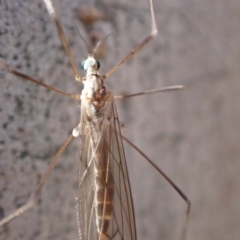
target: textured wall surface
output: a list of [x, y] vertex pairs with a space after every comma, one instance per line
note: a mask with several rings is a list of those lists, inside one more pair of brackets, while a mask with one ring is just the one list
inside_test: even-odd
[[[184, 192], [192, 202], [192, 208], [187, 239], [201, 240], [240, 240], [240, 173], [240, 115], [239, 104], [240, 96], [239, 69], [240, 53], [240, 2], [236, 0], [225, 1], [221, 0], [203, 1], [189, 0], [154, 0], [159, 35], [132, 59], [106, 81], [116, 94], [129, 93], [171, 85], [180, 84], [185, 85], [185, 89], [181, 91], [144, 96], [123, 101], [118, 100], [119, 117], [126, 127], [123, 133], [154, 161]], [[79, 103], [14, 76], [0, 68], [0, 216], [6, 215], [27, 201], [57, 150], [79, 121]], [[0, 4], [0, 59], [15, 69], [28, 74], [50, 85], [68, 92], [80, 93], [81, 87], [74, 79], [68, 60], [63, 50], [54, 25], [40, 0], [2, 0]], [[0, 229], [0, 238], [4, 240], [74, 240], [78, 238], [75, 220], [75, 181], [79, 140], [75, 138], [61, 158], [42, 194], [37, 206], [25, 214]], [[186, 204], [152, 167], [127, 145], [126, 151], [136, 213], [138, 238], [144, 240], [173, 240], [179, 237], [186, 209]], [[99, 29], [104, 35], [114, 32], [105, 42], [107, 50], [105, 57], [101, 61], [101, 73], [105, 73], [118, 62], [150, 32], [150, 18], [147, 0], [129, 1], [125, 0], [113, 1], [98, 0], [96, 4], [92, 1], [107, 17], [105, 21], [99, 22]], [[86, 29], [75, 17], [82, 0], [53, 1], [62, 23], [73, 54], [74, 61], [79, 62], [87, 55], [86, 46], [78, 35], [77, 25], [86, 39]]]

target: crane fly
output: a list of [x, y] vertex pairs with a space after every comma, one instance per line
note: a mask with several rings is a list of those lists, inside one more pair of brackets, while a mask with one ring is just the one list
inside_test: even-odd
[[51, 0], [43, 0], [46, 6], [48, 12], [56, 26], [60, 38], [70, 62], [71, 67], [77, 81], [82, 83], [84, 87], [82, 91], [81, 95], [68, 93], [52, 87], [39, 81], [32, 77], [10, 68], [5, 63], [0, 62], [1, 67], [13, 74], [63, 95], [73, 98], [81, 102], [81, 111], [80, 120], [78, 125], [64, 143], [52, 161], [29, 201], [14, 212], [0, 220], [0, 226], [4, 225], [33, 207], [37, 200], [52, 171], [63, 152], [73, 137], [80, 137], [80, 155], [78, 181], [78, 188], [76, 200], [76, 208], [77, 222], [79, 239], [84, 240], [137, 240], [133, 203], [127, 167], [123, 145], [123, 140], [129, 144], [136, 150], [162, 175], [179, 194], [187, 204], [187, 211], [184, 223], [182, 238], [185, 238], [186, 231], [190, 210], [190, 202], [183, 192], [138, 148], [121, 134], [121, 129], [114, 100], [114, 98], [119, 98], [130, 97], [152, 93], [166, 91], [177, 90], [182, 88], [182, 86], [174, 86], [132, 94], [125, 96], [114, 96], [112, 92], [106, 87], [105, 80], [113, 74], [117, 69], [157, 35], [157, 30], [152, 0], [150, 0], [151, 28], [150, 34], [121, 61], [108, 72], [104, 75], [100, 75], [98, 71], [100, 64], [95, 58], [94, 54], [95, 50], [88, 53], [88, 57], [81, 63], [81, 67], [86, 71], [86, 76], [82, 77], [78, 74], [63, 30], [54, 8]]

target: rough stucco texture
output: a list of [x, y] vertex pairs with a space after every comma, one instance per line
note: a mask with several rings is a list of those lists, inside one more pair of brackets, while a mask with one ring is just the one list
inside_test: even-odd
[[[115, 94], [131, 93], [170, 85], [183, 84], [186, 88], [181, 91], [144, 96], [117, 102], [119, 117], [126, 127], [122, 133], [138, 146], [179, 186], [192, 202], [192, 208], [187, 239], [202, 240], [240, 240], [240, 188], [239, 184], [240, 180], [240, 112], [239, 108], [240, 92], [239, 78], [240, 74], [240, 2], [236, 0], [225, 1], [221, 0], [206, 1], [184, 0], [155, 0], [154, 3], [159, 33], [157, 37], [106, 81]], [[6, 215], [28, 200], [55, 153], [79, 121], [79, 103], [14, 76], [0, 68], [0, 216]], [[40, 0], [2, 0], [0, 4], [0, 59], [13, 68], [32, 76], [50, 85], [68, 92], [80, 93], [82, 87], [74, 81], [74, 77], [58, 37], [55, 27]], [[78, 238], [75, 220], [75, 177], [77, 173], [78, 150], [79, 140], [75, 138], [63, 155], [42, 193], [37, 205], [30, 211], [0, 229], [0, 239], [7, 240], [73, 240]], [[186, 210], [186, 204], [161, 176], [130, 147], [126, 145], [126, 153], [136, 213], [138, 238], [144, 240], [173, 240], [179, 238]], [[115, 1], [99, 1], [89, 3], [98, 8], [107, 16], [105, 20], [98, 22], [98, 29], [104, 36], [113, 31], [106, 41], [106, 53], [101, 62], [101, 73], [105, 73], [119, 61], [149, 33], [150, 27], [148, 1], [144, 0], [132, 1], [123, 0]], [[75, 62], [80, 62], [87, 54], [86, 47], [78, 34], [77, 25], [84, 38], [88, 38], [86, 28], [76, 19], [76, 11], [81, 4], [80, 0], [53, 1], [66, 34]]]

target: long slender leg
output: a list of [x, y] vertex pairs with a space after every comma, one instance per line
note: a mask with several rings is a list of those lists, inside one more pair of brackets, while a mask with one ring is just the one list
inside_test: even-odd
[[185, 240], [186, 238], [186, 236], [188, 224], [190, 213], [191, 203], [189, 199], [188, 198], [178, 186], [162, 171], [157, 165], [142, 152], [139, 148], [126, 138], [122, 135], [121, 136], [122, 138], [141, 155], [145, 158], [144, 159], [148, 161], [163, 177], [175, 190], [187, 204], [187, 208], [186, 215], [184, 223], [182, 232], [180, 238], [181, 240]]
[[136, 47], [129, 53], [127, 54], [125, 58], [121, 61], [114, 67], [108, 72], [104, 75], [101, 77], [104, 79], [108, 78], [111, 75], [123, 64], [131, 58], [136, 53], [140, 50], [152, 39], [156, 36], [158, 31], [157, 28], [156, 23], [155, 16], [153, 8], [153, 4], [152, 0], [150, 0], [150, 4], [151, 20], [151, 31], [149, 35]]
[[56, 165], [59, 159], [63, 152], [70, 142], [73, 137], [73, 135], [70, 135], [66, 141], [64, 143], [58, 152], [55, 156], [48, 168], [46, 172], [43, 176], [39, 184], [34, 192], [28, 202], [6, 217], [1, 220], [0, 221], [0, 226], [2, 226], [7, 223], [14, 219], [20, 215], [24, 213], [28, 210], [32, 208], [37, 201], [41, 193], [42, 189], [46, 183], [52, 171]]
[[66, 96], [79, 100], [80, 99], [80, 95], [68, 93], [52, 87], [52, 86], [46, 84], [39, 81], [34, 78], [20, 72], [16, 70], [12, 69], [9, 67], [4, 63], [0, 61], [0, 66], [7, 70], [9, 72], [15, 75], [24, 79], [32, 82], [39, 85], [44, 87], [50, 90]]
[[70, 64], [75, 76], [75, 79], [78, 81], [82, 81], [82, 77], [77, 73], [76, 67], [73, 60], [72, 55], [70, 51], [70, 49], [67, 42], [64, 32], [58, 17], [56, 13], [51, 0], [43, 0], [47, 8], [47, 10], [49, 14], [54, 22], [57, 28], [59, 36], [61, 40], [68, 57], [70, 62]]
[[154, 89], [145, 91], [132, 94], [126, 95], [119, 95], [113, 97], [116, 99], [120, 99], [133, 97], [138, 96], [146, 95], [156, 93], [170, 91], [180, 90], [184, 88], [184, 86], [182, 85], [178, 85], [174, 86], [170, 86], [157, 89]]

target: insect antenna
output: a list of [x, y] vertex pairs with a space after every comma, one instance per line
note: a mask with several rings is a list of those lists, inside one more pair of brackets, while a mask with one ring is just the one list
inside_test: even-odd
[[97, 43], [93, 50], [92, 54], [94, 55], [98, 50], [98, 49], [103, 42], [113, 33], [111, 32], [104, 37], [104, 38], [97, 42]]
[[92, 54], [88, 45], [86, 41], [83, 36], [82, 37], [79, 27], [78, 29], [78, 33], [80, 37], [83, 41], [87, 49], [88, 53], [88, 54]]

